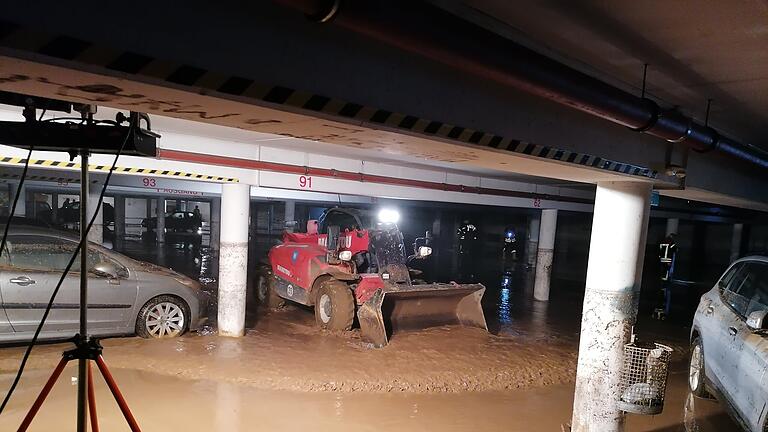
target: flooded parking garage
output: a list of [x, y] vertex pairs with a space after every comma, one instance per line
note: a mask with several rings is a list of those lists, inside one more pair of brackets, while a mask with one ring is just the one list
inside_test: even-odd
[[[402, 422], [382, 419], [375, 429], [418, 429], [430, 421], [447, 430], [462, 430], [477, 419], [477, 414], [458, 417], [447, 415], [452, 406], [465, 406], [484, 413], [482, 424], [490, 428], [509, 427], [513, 430], [545, 430], [567, 424], [575, 375], [583, 290], [583, 255], [587, 250], [588, 218], [576, 213], [561, 213], [553, 263], [550, 301], [533, 300], [535, 273], [523, 240], [528, 237], [530, 213], [494, 208], [446, 206], [437, 211], [415, 201], [401, 210], [412, 216], [400, 224], [407, 238], [450, 221], [460, 228], [432, 236], [432, 246], [446, 250], [419, 264], [424, 278], [482, 282], [487, 289], [482, 301], [489, 331], [450, 326], [398, 333], [385, 350], [374, 350], [362, 340], [358, 329], [341, 332], [318, 330], [311, 309], [293, 303], [272, 311], [257, 304], [254, 277], [249, 278], [245, 338], [233, 339], [216, 336], [217, 307], [214, 300], [208, 311], [209, 321], [202, 330], [172, 340], [104, 339], [109, 364], [138, 387], [123, 389], [129, 399], [148, 382], [160, 382], [194, 400], [205, 400], [212, 412], [199, 412], [215, 431], [221, 425], [252, 431], [255, 412], [240, 408], [228, 416], [214, 415], [221, 391], [241, 406], [297, 397], [324, 425], [332, 405], [334, 418], [344, 427], [356, 427], [363, 417], [380, 415], [381, 410], [397, 412], [418, 407]], [[664, 414], [651, 420], [629, 419], [644, 430], [716, 430], [731, 421], [716, 402], [687, 400], [685, 379], [691, 307], [700, 291], [683, 292], [665, 322], [652, 319], [654, 285], [644, 287], [637, 333], [675, 348], [669, 400]], [[128, 256], [171, 268], [200, 282], [213, 299], [217, 299], [219, 254], [207, 233], [199, 239], [168, 235], [162, 244], [146, 234], [127, 236], [109, 246]], [[251, 269], [261, 262], [271, 246], [280, 242], [283, 209], [277, 203], [252, 202]], [[13, 425], [39, 387], [46, 371], [56, 365], [62, 345], [37, 346], [29, 363], [29, 376], [22, 383], [23, 394], [3, 418]], [[22, 348], [4, 348], [0, 363], [6, 382], [18, 364]], [[323, 204], [297, 204], [293, 213], [300, 224]], [[507, 404], [519, 405], [520, 414], [532, 410], [538, 413], [516, 424]], [[461, 228], [469, 221], [476, 227], [469, 245], [461, 244]], [[152, 418], [153, 405], [139, 396], [147, 410], [133, 409], [140, 418]], [[451, 257], [450, 252], [458, 250], [482, 257], [482, 261]], [[681, 267], [691, 267], [687, 244], [681, 242]], [[649, 231], [657, 233], [665, 229], [665, 219], [654, 219]], [[648, 275], [655, 271], [654, 245], [649, 245]], [[260, 430], [301, 430], [299, 425], [268, 426]], [[689, 289], [701, 290], [713, 282], [704, 276]], [[682, 230], [694, 229], [703, 222], [683, 221]], [[689, 405], [698, 402], [699, 408], [693, 417]], [[514, 242], [506, 242], [507, 232], [514, 232]], [[551, 400], [552, 408], [539, 406], [545, 400]], [[63, 401], [49, 409], [66, 409]], [[264, 405], [262, 413], [279, 411]], [[63, 394], [59, 384], [52, 397]], [[718, 236], [717, 227], [708, 230]], [[36, 421], [33, 427], [47, 427]]]
[[[256, 279], [249, 277], [244, 338], [232, 339], [216, 335], [219, 254], [207, 234], [198, 239], [185, 236], [168, 236], [161, 244], [149, 234], [128, 236], [108, 246], [132, 258], [165, 266], [199, 281], [212, 300], [205, 327], [176, 339], [111, 338], [103, 340], [107, 360], [118, 376], [129, 381], [122, 387], [128, 400], [140, 399], [133, 412], [144, 420], [161, 414], [142, 388], [162, 383], [156, 397], [163, 399], [167, 393], [185, 393], [181, 400], [201, 401], [209, 411], [199, 410], [199, 420], [183, 415], [173, 424], [210, 424], [210, 430], [301, 430], [304, 426], [273, 419], [255, 424], [262, 416], [286, 411], [275, 407], [289, 401], [316, 417], [305, 421], [331, 427], [383, 430], [418, 430], [428, 423], [445, 430], [462, 430], [474, 423], [489, 429], [546, 430], [568, 424], [576, 369], [584, 278], [583, 257], [588, 247], [589, 218], [577, 213], [561, 212], [553, 262], [550, 300], [545, 302], [533, 299], [535, 274], [524, 239], [528, 237], [530, 213], [498, 208], [447, 205], [436, 212], [423, 203], [414, 202], [400, 208], [413, 216], [400, 223], [407, 239], [449, 221], [460, 229], [432, 236], [432, 246], [446, 250], [419, 264], [424, 279], [482, 282], [486, 289], [482, 304], [489, 330], [447, 326], [397, 333], [384, 350], [373, 349], [361, 339], [359, 329], [339, 332], [318, 329], [311, 309], [292, 303], [274, 310], [259, 305], [255, 293]], [[675, 349], [667, 404], [663, 414], [649, 419], [630, 415], [632, 430], [719, 430], [735, 426], [717, 402], [689, 398], [685, 380], [689, 343], [691, 305], [711, 281], [705, 268], [692, 265], [687, 244], [681, 241], [680, 266], [702, 277], [677, 294], [675, 305], [665, 321], [652, 320], [654, 284], [642, 288], [637, 333]], [[50, 369], [55, 365], [64, 346], [56, 344], [36, 347], [18, 396], [2, 418], [10, 425], [17, 423]], [[255, 268], [272, 245], [279, 244], [284, 217], [280, 204], [252, 202], [251, 262], [248, 267]], [[66, 379], [54, 389], [55, 404], [46, 404], [43, 419], [72, 403], [72, 382]], [[0, 368], [7, 385], [24, 350], [9, 347], [2, 350]], [[293, 217], [301, 221], [323, 204], [296, 204]], [[461, 230], [468, 220], [476, 227], [469, 245], [461, 244]], [[648, 245], [647, 275], [655, 272], [655, 245]], [[654, 236], [665, 229], [666, 219], [654, 219], [649, 229]], [[696, 220], [679, 223], [679, 229], [703, 231]], [[449, 254], [456, 250], [482, 257], [481, 261]], [[46, 430], [50, 425], [36, 419], [32, 429]], [[381, 412], [410, 413], [389, 420]], [[221, 398], [234, 405], [221, 414]], [[715, 238], [720, 235], [716, 227], [703, 229]], [[363, 426], [365, 418], [378, 419], [375, 426]], [[514, 232], [514, 242], [506, 242], [508, 232]], [[257, 411], [244, 408], [252, 404], [261, 406]], [[467, 407], [461, 416], [454, 407]], [[69, 370], [64, 378], [77, 376]]]
[[[753, 3], [699, 5], [695, 1], [600, 4], [554, 2], [278, 0], [244, 4], [142, 2], [118, 10], [44, 0], [5, 7], [0, 24], [0, 382], [7, 387], [0, 408], [0, 428], [39, 429], [96, 430], [95, 402], [101, 407], [102, 427], [119, 429], [120, 417], [107, 397], [106, 382], [132, 431], [164, 429], [169, 421], [192, 430], [496, 429], [619, 432], [627, 430], [765, 430], [768, 423], [766, 332], [768, 328], [768, 193], [765, 102], [764, 9]], [[51, 368], [63, 373], [37, 417], [34, 396]], [[98, 341], [129, 402], [125, 404], [101, 359]], [[105, 377], [88, 395], [92, 362]], [[59, 352], [76, 345], [64, 358], [79, 363], [63, 369]]]

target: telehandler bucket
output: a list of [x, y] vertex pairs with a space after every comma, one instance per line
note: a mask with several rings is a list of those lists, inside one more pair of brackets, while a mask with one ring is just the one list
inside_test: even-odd
[[480, 302], [486, 288], [481, 284], [452, 284], [396, 285], [390, 284], [376, 291], [372, 297], [358, 308], [357, 314], [363, 340], [377, 347], [382, 347], [388, 344], [389, 336], [399, 331], [453, 324], [482, 328], [488, 330]]

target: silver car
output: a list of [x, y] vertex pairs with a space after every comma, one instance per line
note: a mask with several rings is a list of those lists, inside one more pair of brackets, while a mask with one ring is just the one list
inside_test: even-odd
[[[148, 338], [172, 337], [197, 328], [205, 321], [208, 296], [196, 281], [165, 268], [134, 260], [95, 244], [90, 244], [87, 258], [89, 271], [88, 312], [88, 326], [90, 335], [105, 336], [135, 334]], [[78, 244], [78, 239], [63, 232], [41, 227], [11, 225], [6, 248], [0, 256], [0, 342], [30, 341], [39, 323], [53, 290]], [[63, 283], [40, 335], [41, 339], [62, 339], [72, 337], [79, 329], [79, 256]], [[5, 227], [0, 224], [0, 234]]]
[[689, 371], [689, 383], [691, 391], [696, 396], [705, 397], [711, 394], [719, 399], [745, 430], [756, 432], [768, 431], [768, 317], [768, 257], [754, 256], [741, 259], [733, 263], [720, 279], [714, 288], [702, 296], [694, 317], [691, 336], [691, 355]]

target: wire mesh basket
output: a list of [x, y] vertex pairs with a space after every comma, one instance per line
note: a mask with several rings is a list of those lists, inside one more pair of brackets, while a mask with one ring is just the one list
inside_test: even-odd
[[668, 373], [668, 368], [672, 351], [670, 347], [656, 343], [645, 343], [633, 342], [624, 346], [624, 360], [621, 378], [620, 399], [618, 403], [619, 409], [632, 413], [648, 415], [653, 415], [661, 413], [663, 409]]

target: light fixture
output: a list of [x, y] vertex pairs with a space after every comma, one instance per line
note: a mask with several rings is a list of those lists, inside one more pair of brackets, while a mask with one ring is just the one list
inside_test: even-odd
[[389, 224], [397, 224], [400, 218], [400, 215], [398, 211], [393, 209], [385, 209], [380, 210], [378, 214], [378, 219], [380, 223]]

